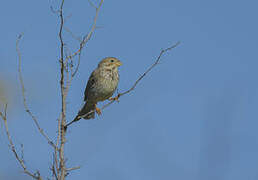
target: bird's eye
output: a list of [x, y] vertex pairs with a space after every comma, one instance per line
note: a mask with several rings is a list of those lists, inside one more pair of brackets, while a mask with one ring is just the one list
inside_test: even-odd
[[110, 62], [114, 62], [113, 58], [112, 60], [111, 58]]

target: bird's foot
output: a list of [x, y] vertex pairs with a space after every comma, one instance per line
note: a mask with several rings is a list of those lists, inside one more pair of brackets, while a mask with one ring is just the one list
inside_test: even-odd
[[111, 101], [115, 101], [119, 102], [119, 100], [120, 94], [117, 95], [117, 96], [113, 98], [114, 97], [110, 97], [109, 100]]
[[102, 113], [100, 108], [96, 107], [95, 106], [96, 113], [99, 115], [103, 114]]

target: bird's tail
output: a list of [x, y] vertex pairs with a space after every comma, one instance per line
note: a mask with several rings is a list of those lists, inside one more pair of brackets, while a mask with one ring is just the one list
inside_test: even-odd
[[86, 102], [83, 107], [79, 112], [78, 114], [74, 120], [76, 121], [82, 118], [85, 119], [94, 119], [95, 117], [95, 107], [96, 105], [94, 103]]
[[73, 119], [74, 120], [70, 122], [64, 126], [65, 131], [66, 131], [68, 126], [77, 121], [81, 119], [82, 118], [87, 120], [90, 119], [94, 119], [95, 117], [95, 108], [96, 104], [92, 103], [90, 103], [86, 102], [82, 108], [78, 113], [76, 117]]

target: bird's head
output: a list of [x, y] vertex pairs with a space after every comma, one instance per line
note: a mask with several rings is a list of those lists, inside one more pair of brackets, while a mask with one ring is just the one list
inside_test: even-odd
[[121, 61], [114, 57], [107, 57], [103, 59], [98, 65], [98, 67], [103, 67], [111, 69], [117, 68], [122, 65]]

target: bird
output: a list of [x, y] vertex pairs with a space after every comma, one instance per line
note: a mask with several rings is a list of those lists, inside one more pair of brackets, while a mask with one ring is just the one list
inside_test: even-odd
[[[85, 89], [84, 96], [84, 102], [85, 102], [83, 106], [79, 111], [77, 115], [72, 122], [78, 121], [82, 118], [87, 120], [96, 118], [95, 117], [95, 113], [96, 111], [99, 116], [101, 114], [101, 110], [97, 107], [97, 103], [101, 101], [104, 101], [108, 99], [111, 100], [117, 100], [117, 96], [116, 98], [112, 98], [112, 96], [116, 90], [119, 82], [119, 76], [118, 67], [122, 65], [122, 62], [118, 59], [114, 57], [106, 57], [99, 62], [98, 66], [91, 74], [89, 78]], [[67, 126], [72, 123], [66, 124], [66, 128]]]

